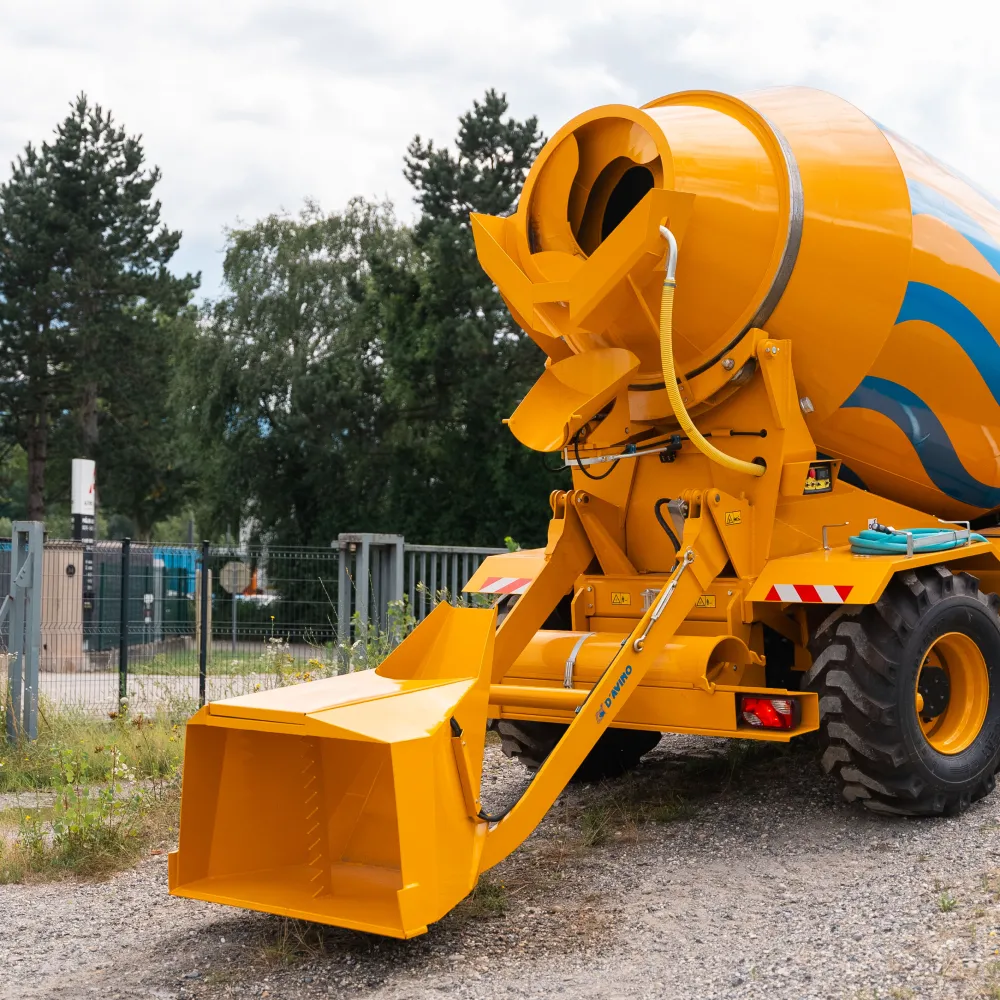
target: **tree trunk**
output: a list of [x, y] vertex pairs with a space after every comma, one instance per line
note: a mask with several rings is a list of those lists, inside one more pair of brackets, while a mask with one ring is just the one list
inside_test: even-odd
[[[83, 458], [96, 459], [99, 436], [98, 421], [98, 386], [96, 381], [89, 380], [84, 384], [78, 418], [80, 424]], [[96, 538], [96, 514], [99, 504], [97, 480], [95, 476], [94, 491], [95, 531]]]
[[28, 486], [27, 495], [27, 516], [29, 520], [43, 521], [45, 516], [45, 497], [44, 493], [47, 456], [48, 432], [47, 414], [44, 405], [30, 415], [26, 441]]
[[84, 385], [80, 404], [79, 417], [84, 458], [95, 459], [98, 442], [98, 386], [96, 381], [87, 381]]

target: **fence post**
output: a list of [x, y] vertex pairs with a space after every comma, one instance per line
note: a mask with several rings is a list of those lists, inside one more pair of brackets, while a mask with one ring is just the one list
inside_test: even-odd
[[119, 712], [127, 707], [127, 689], [129, 644], [128, 638], [129, 592], [130, 548], [131, 539], [127, 537], [122, 540], [121, 547], [121, 574], [119, 648]]
[[360, 540], [360, 550], [356, 561], [355, 590], [355, 606], [362, 637], [367, 636], [367, 627], [369, 623], [369, 611], [371, 599], [371, 571], [370, 558], [371, 554], [370, 539], [370, 534], [363, 533], [358, 536]]
[[200, 612], [201, 623], [199, 657], [199, 704], [204, 707], [206, 700], [208, 642], [208, 631], [210, 626], [208, 609], [210, 596], [209, 592], [210, 580], [208, 568], [209, 554], [209, 540], [203, 540], [201, 555], [200, 600], [201, 607]]
[[35, 740], [37, 734], [38, 675], [41, 640], [41, 604], [44, 532], [42, 523], [15, 521], [12, 526], [9, 593], [0, 604], [0, 626], [9, 614], [8, 633], [6, 726], [7, 740], [13, 744], [20, 736]]
[[351, 602], [352, 586], [349, 562], [350, 558], [349, 543], [344, 535], [340, 534], [338, 538], [338, 582], [337, 605], [337, 642], [340, 661], [338, 673], [348, 672], [349, 667], [349, 648], [351, 644]]
[[24, 654], [22, 658], [24, 669], [23, 733], [30, 740], [36, 740], [37, 731], [41, 637], [42, 582], [44, 554], [44, 525], [40, 521], [28, 526], [26, 537], [28, 544], [28, 558], [31, 564], [31, 589], [26, 596], [25, 631]]

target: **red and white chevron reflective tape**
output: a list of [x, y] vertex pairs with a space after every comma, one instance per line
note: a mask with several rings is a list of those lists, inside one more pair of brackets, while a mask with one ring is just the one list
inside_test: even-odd
[[488, 577], [479, 588], [478, 592], [483, 593], [508, 594], [523, 594], [531, 582], [531, 578], [510, 578]]
[[772, 586], [766, 596], [765, 600], [769, 601], [789, 603], [816, 603], [837, 604], [846, 603], [849, 595], [853, 589], [853, 585], [807, 585], [776, 584]]

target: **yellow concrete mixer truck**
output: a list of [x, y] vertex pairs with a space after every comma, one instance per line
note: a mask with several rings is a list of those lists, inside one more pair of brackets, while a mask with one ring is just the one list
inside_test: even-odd
[[[188, 723], [179, 848], [169, 858], [172, 893], [398, 937], [421, 934], [527, 837], [574, 774], [607, 775], [633, 766], [666, 732], [783, 742], [818, 729], [822, 766], [840, 781], [845, 796], [879, 812], [919, 816], [959, 812], [994, 788], [1000, 733], [1000, 489], [1000, 205], [969, 182], [841, 99], [809, 89], [777, 89], [738, 98], [708, 91], [677, 92], [639, 108], [612, 104], [583, 113], [557, 132], [536, 158], [513, 216], [472, 216], [478, 257], [518, 323], [547, 356], [538, 379], [506, 423], [529, 449], [559, 453], [572, 470], [573, 490], [553, 492], [546, 547], [489, 557], [465, 589], [497, 597], [493, 608], [438, 606], [377, 669], [209, 704]], [[490, 813], [479, 798], [486, 725], [535, 772], [520, 798], [502, 813]]]

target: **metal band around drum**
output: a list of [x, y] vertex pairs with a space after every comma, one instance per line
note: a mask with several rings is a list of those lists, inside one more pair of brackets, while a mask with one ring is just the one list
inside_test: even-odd
[[588, 632], [581, 636], [575, 643], [565, 664], [563, 687], [571, 690], [574, 686], [573, 675], [576, 659], [581, 648], [586, 641], [596, 633]]
[[757, 312], [746, 329], [761, 327], [769, 318], [782, 297], [794, 267], [801, 242], [804, 213], [804, 199], [801, 178], [796, 159], [784, 135], [768, 118], [761, 116], [771, 130], [780, 148], [787, 172], [789, 187], [789, 214], [785, 248], [770, 288]]
[[709, 361], [695, 369], [686, 373], [685, 378], [691, 378], [709, 369], [734, 348], [750, 329], [761, 327], [769, 318], [783, 295], [795, 265], [801, 241], [804, 213], [804, 200], [800, 172], [793, 152], [782, 132], [769, 119], [757, 111], [772, 133], [777, 143], [785, 166], [789, 189], [789, 204], [788, 223], [784, 250], [769, 289], [753, 317], [740, 333], [720, 352]]

